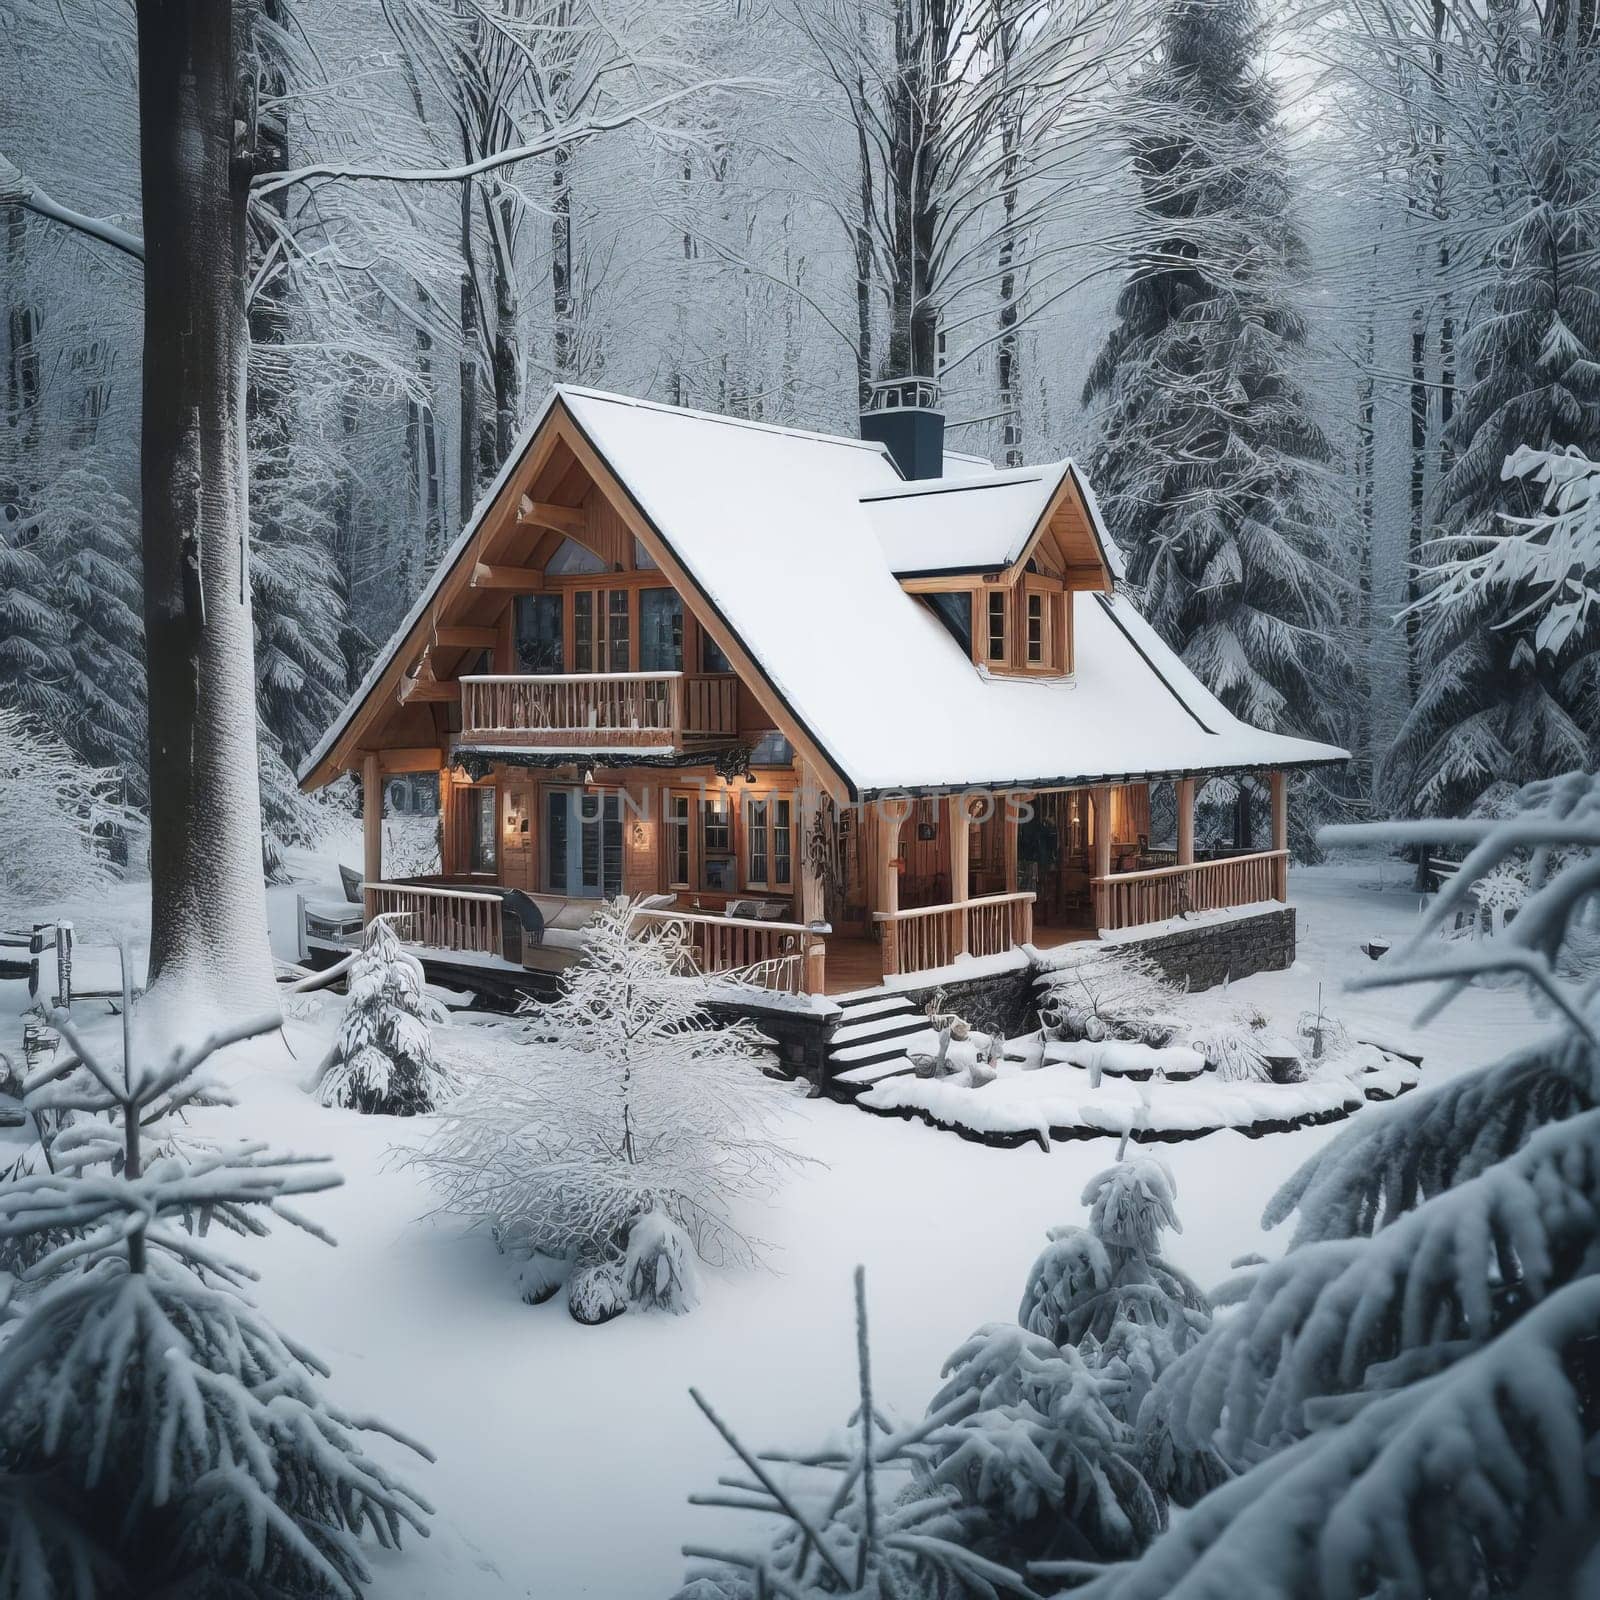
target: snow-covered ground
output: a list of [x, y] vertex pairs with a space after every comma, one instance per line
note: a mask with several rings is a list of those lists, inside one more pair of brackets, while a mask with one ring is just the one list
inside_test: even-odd
[[[420, 1125], [317, 1108], [298, 1086], [328, 1040], [341, 1001], [328, 997], [318, 1017], [290, 1022], [283, 1039], [241, 1048], [229, 1072], [240, 1106], [200, 1114], [205, 1124], [299, 1151], [333, 1153], [347, 1185], [302, 1207], [341, 1241], [333, 1250], [291, 1229], [228, 1248], [262, 1273], [258, 1297], [277, 1322], [330, 1362], [334, 1397], [352, 1410], [373, 1412], [429, 1444], [438, 1464], [416, 1463], [408, 1475], [437, 1509], [433, 1538], [396, 1556], [373, 1555], [380, 1597], [597, 1596], [636, 1600], [668, 1595], [682, 1576], [681, 1543], [749, 1533], [738, 1514], [688, 1507], [688, 1492], [711, 1488], [732, 1459], [686, 1395], [694, 1383], [752, 1443], [804, 1444], [843, 1420], [853, 1398], [850, 1269], [866, 1263], [877, 1397], [904, 1415], [918, 1414], [935, 1388], [942, 1361], [979, 1322], [1014, 1316], [1028, 1267], [1053, 1222], [1080, 1220], [1083, 1183], [1116, 1154], [1110, 1137], [1003, 1151], [825, 1101], [792, 1100], [790, 1137], [816, 1159], [751, 1226], [775, 1245], [768, 1272], [707, 1276], [703, 1304], [684, 1318], [631, 1314], [598, 1329], [575, 1325], [560, 1298], [534, 1309], [518, 1301], [509, 1268], [486, 1239], [429, 1219], [430, 1194], [402, 1157]], [[1342, 978], [1367, 966], [1356, 946], [1369, 937], [1403, 938], [1417, 915], [1407, 867], [1369, 861], [1295, 872], [1290, 889], [1300, 913], [1300, 958], [1291, 971], [1243, 980], [1234, 991], [1278, 1015], [1323, 1003], [1355, 1031], [1426, 1055], [1422, 1088], [1501, 1054], [1538, 1023], [1519, 994], [1475, 988], [1420, 1033], [1408, 1026], [1419, 996], [1340, 994]], [[1173, 1254], [1202, 1284], [1217, 1281], [1237, 1254], [1282, 1249], [1256, 1222], [1272, 1189], [1337, 1128], [1311, 1128], [1253, 1141], [1227, 1132], [1160, 1149], [1175, 1173], [1184, 1232]], [[14, 1050], [23, 984], [0, 983], [0, 1048]], [[279, 953], [291, 954], [294, 890], [271, 891]]]

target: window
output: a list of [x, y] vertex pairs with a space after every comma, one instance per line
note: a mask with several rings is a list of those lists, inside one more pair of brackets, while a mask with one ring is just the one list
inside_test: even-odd
[[616, 793], [586, 793], [581, 790], [552, 789], [546, 792], [545, 883], [551, 892], [589, 898], [611, 897], [621, 892], [623, 852], [620, 796]]
[[683, 608], [680, 596], [671, 589], [644, 589], [640, 593], [640, 670], [651, 672], [681, 671], [683, 664]]
[[692, 857], [691, 850], [691, 797], [683, 794], [670, 794], [667, 801], [667, 837], [669, 885], [674, 888], [688, 888], [691, 884]]
[[1048, 653], [1048, 637], [1046, 597], [1043, 593], [1029, 593], [1026, 597], [1026, 641], [1027, 661], [1029, 665], [1042, 665], [1047, 663]]
[[988, 628], [987, 657], [990, 662], [1005, 664], [1007, 657], [1007, 592], [997, 590], [989, 593], [987, 606]]
[[750, 762], [751, 767], [762, 766], [791, 767], [794, 759], [794, 748], [783, 735], [774, 730], [763, 734], [751, 747]]
[[637, 570], [658, 570], [657, 562], [644, 547], [642, 543], [635, 537], [634, 542], [634, 565]]
[[565, 791], [553, 790], [547, 794], [546, 845], [546, 883], [551, 892], [564, 893], [568, 886], [567, 859], [568, 835], [567, 825], [569, 798]]
[[768, 884], [768, 815], [769, 803], [764, 799], [751, 799], [747, 804], [747, 816], [748, 866], [747, 881], [750, 885], [764, 887]]
[[573, 603], [574, 670], [580, 673], [589, 673], [595, 670], [594, 590], [579, 590], [574, 592]]
[[717, 674], [727, 674], [732, 672], [731, 664], [725, 654], [709, 634], [701, 633], [701, 670], [706, 673]]
[[493, 874], [496, 868], [498, 793], [494, 786], [475, 786], [468, 791], [469, 820], [468, 849], [468, 872]]
[[560, 592], [518, 596], [515, 605], [515, 644], [517, 660], [522, 671], [537, 674], [560, 674], [564, 669], [564, 601]]
[[614, 673], [624, 673], [630, 670], [630, 646], [631, 612], [630, 593], [626, 590], [613, 590], [608, 593], [607, 615], [608, 671]]
[[731, 809], [726, 795], [704, 798], [701, 803], [701, 830], [702, 844], [701, 887], [716, 892], [734, 892], [737, 887], [737, 869], [732, 847]]
[[598, 555], [569, 537], [564, 537], [546, 566], [546, 572], [551, 575], [569, 575], [603, 573], [607, 570], [607, 565]]
[[787, 798], [752, 797], [746, 803], [747, 885], [754, 888], [788, 888], [792, 886], [792, 801]]

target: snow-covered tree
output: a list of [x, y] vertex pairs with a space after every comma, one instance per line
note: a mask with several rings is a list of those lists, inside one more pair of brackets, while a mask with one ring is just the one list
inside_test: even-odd
[[1161, 15], [1158, 57], [1139, 79], [1125, 117], [1139, 129], [1131, 143], [1141, 197], [1127, 279], [1117, 302], [1118, 320], [1085, 381], [1084, 401], [1096, 403], [1100, 441], [1089, 468], [1099, 500], [1153, 624], [1227, 707], [1253, 724], [1287, 733], [1338, 738], [1351, 668], [1341, 642], [1343, 577], [1333, 551], [1341, 513], [1325, 467], [1332, 454], [1304, 385], [1307, 327], [1299, 302], [1306, 255], [1296, 227], [1274, 89], [1259, 64], [1260, 30], [1256, 0], [1168, 0]]
[[139, 833], [139, 819], [124, 802], [122, 781], [118, 772], [84, 767], [62, 741], [10, 707], [0, 704], [0, 923], [25, 925], [40, 908], [71, 900], [87, 900], [117, 878], [116, 860], [128, 837]]
[[448, 1099], [455, 1089], [454, 1075], [436, 1057], [431, 1025], [447, 1021], [446, 1009], [427, 994], [422, 964], [405, 950], [389, 921], [381, 916], [370, 923], [348, 979], [348, 1001], [334, 1045], [319, 1069], [314, 1090], [322, 1104], [373, 1113], [407, 1116], [429, 1112]]
[[692, 974], [681, 930], [669, 923], [633, 926], [633, 904], [620, 898], [601, 907], [586, 931], [583, 959], [565, 974], [558, 999], [528, 1005], [522, 1039], [487, 1058], [463, 1061], [461, 1090], [446, 1108], [432, 1137], [411, 1157], [441, 1192], [441, 1210], [489, 1225], [501, 1247], [519, 1256], [566, 1259], [581, 1268], [616, 1268], [645, 1247], [630, 1242], [639, 1225], [658, 1231], [657, 1213], [682, 1231], [702, 1258], [715, 1265], [751, 1263], [761, 1249], [737, 1212], [739, 1202], [771, 1193], [781, 1175], [801, 1161], [774, 1129], [782, 1089], [762, 1074], [768, 1043], [750, 1024], [717, 1021], [706, 1010], [707, 986]]
[[[1519, 975], [1550, 1007], [1553, 1026], [1507, 1058], [1351, 1124], [1288, 1183], [1267, 1209], [1268, 1224], [1299, 1219], [1290, 1250], [1226, 1289], [1234, 1308], [1164, 1374], [1146, 1405], [1178, 1450], [1214, 1450], [1238, 1475], [1206, 1496], [1137, 1562], [1108, 1572], [1077, 1592], [1094, 1600], [1179, 1600], [1252, 1594], [1571, 1594], [1578, 1569], [1593, 1558], [1600, 1503], [1593, 1466], [1600, 1407], [1593, 1371], [1600, 1324], [1600, 997], [1591, 979], [1564, 980], [1562, 953], [1600, 898], [1600, 779], [1577, 773], [1525, 786], [1512, 818], [1331, 830], [1331, 841], [1452, 842], [1468, 851], [1461, 873], [1437, 898], [1409, 945], [1361, 979], [1362, 987], [1436, 982], [1430, 1016], [1479, 974]], [[1516, 919], [1491, 940], [1442, 947], [1433, 936], [1483, 876], [1522, 857], [1531, 860], [1529, 891]]]
[[[1486, 285], [1471, 310], [1464, 349], [1471, 380], [1461, 385], [1447, 438], [1454, 460], [1439, 487], [1430, 564], [1440, 569], [1419, 605], [1424, 675], [1415, 705], [1396, 736], [1386, 773], [1396, 807], [1420, 815], [1459, 816], [1494, 782], [1520, 783], [1595, 762], [1600, 721], [1600, 617], [1565, 591], [1572, 575], [1541, 564], [1582, 523], [1572, 521], [1584, 480], [1565, 452], [1600, 453], [1600, 151], [1592, 134], [1600, 115], [1600, 55], [1536, 35], [1529, 21], [1502, 7], [1509, 33], [1487, 65], [1490, 89], [1477, 125], [1481, 179], [1496, 203], [1486, 211]], [[1503, 543], [1507, 523], [1528, 523], [1529, 532]]]
[[51, 1017], [71, 1048], [28, 1079], [29, 1106], [85, 1113], [53, 1141], [54, 1170], [15, 1179], [0, 1192], [0, 1236], [65, 1235], [21, 1275], [46, 1286], [16, 1308], [0, 1353], [0, 1594], [11, 1600], [149, 1593], [358, 1596], [369, 1575], [359, 1548], [363, 1532], [392, 1547], [406, 1525], [425, 1534], [428, 1507], [360, 1448], [359, 1434], [387, 1429], [329, 1404], [317, 1381], [327, 1372], [313, 1355], [279, 1333], [244, 1293], [252, 1274], [202, 1237], [210, 1225], [260, 1236], [271, 1214], [325, 1238], [287, 1202], [340, 1181], [320, 1160], [276, 1156], [251, 1141], [186, 1152], [162, 1139], [162, 1128], [204, 1089], [208, 1058], [217, 1050], [277, 1027], [276, 1013], [229, 1026], [194, 1044], [163, 1049], [128, 1007], [121, 1063], [88, 1045], [64, 1010]]

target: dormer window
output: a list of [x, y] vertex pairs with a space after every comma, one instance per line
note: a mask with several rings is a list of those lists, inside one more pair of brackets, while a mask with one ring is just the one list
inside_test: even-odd
[[987, 598], [987, 661], [993, 666], [1002, 668], [1007, 665], [1009, 653], [1008, 605], [1009, 591], [1001, 589], [989, 591]]

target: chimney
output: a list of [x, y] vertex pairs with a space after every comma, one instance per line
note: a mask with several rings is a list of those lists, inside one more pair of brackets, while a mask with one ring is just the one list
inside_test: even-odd
[[860, 417], [860, 436], [865, 440], [885, 444], [906, 480], [941, 478], [945, 427], [938, 384], [932, 379], [912, 377], [873, 383], [867, 405]]

